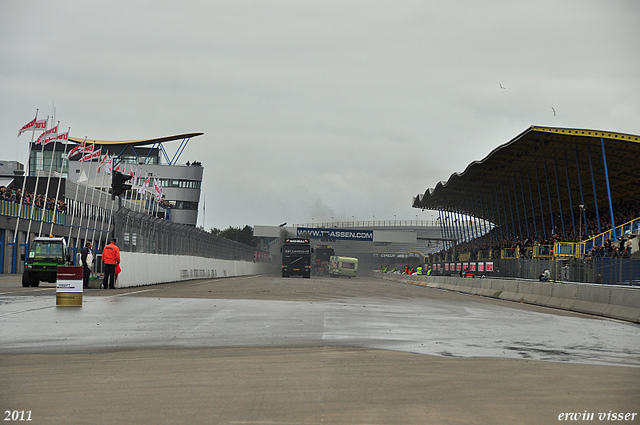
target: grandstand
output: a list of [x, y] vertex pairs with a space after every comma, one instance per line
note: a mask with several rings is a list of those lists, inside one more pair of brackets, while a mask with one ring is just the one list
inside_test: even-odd
[[[569, 279], [598, 283], [632, 283], [640, 281], [640, 266], [638, 252], [640, 228], [640, 170], [635, 166], [628, 166], [629, 159], [640, 157], [640, 136], [603, 131], [532, 126], [507, 143], [498, 147], [482, 160], [473, 162], [461, 173], [455, 173], [445, 182], [441, 182], [414, 198], [412, 207], [437, 211], [448, 219], [460, 214], [491, 222], [495, 227], [473, 241], [459, 244], [456, 258], [451, 246], [431, 256], [433, 263], [457, 263], [461, 261], [479, 261], [481, 256], [500, 265], [497, 269], [504, 276], [535, 278], [542, 268], [552, 268], [556, 277], [569, 269]], [[464, 231], [452, 220], [441, 221], [443, 234], [460, 236]], [[516, 267], [508, 261], [519, 260], [523, 265]]]

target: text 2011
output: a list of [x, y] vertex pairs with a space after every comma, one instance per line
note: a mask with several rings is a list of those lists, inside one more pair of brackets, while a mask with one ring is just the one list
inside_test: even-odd
[[31, 416], [32, 411], [23, 411], [25, 410], [20, 411], [16, 410], [12, 411], [9, 410], [5, 411], [5, 415], [4, 421], [32, 421]]

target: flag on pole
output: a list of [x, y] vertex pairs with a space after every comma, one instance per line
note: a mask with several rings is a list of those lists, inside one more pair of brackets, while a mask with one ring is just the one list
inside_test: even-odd
[[139, 186], [138, 191], [140, 194], [144, 193], [147, 188], [149, 184], [150, 179], [149, 176], [146, 176], [142, 184]]
[[[56, 134], [57, 134], [58, 129], [58, 125], [56, 125], [56, 126], [42, 133], [34, 143], [39, 144], [50, 137], [51, 135]], [[52, 140], [47, 140], [49, 141], [53, 140], [51, 139]]]
[[35, 118], [31, 121], [25, 125], [19, 130], [18, 137], [24, 132], [31, 130], [36, 128], [37, 114]]
[[46, 130], [47, 124], [48, 119], [42, 119], [44, 120], [40, 120], [36, 121], [35, 126], [35, 130]]
[[101, 173], [100, 172], [102, 168], [106, 163], [106, 162], [109, 157], [108, 153], [105, 153], [104, 158], [103, 156], [99, 164], [97, 169], [97, 173]]
[[40, 120], [36, 120], [34, 117], [34, 120], [33, 120], [21, 128], [19, 132], [18, 137], [23, 133], [29, 130], [44, 130], [46, 129], [47, 119]]
[[162, 197], [163, 191], [161, 183], [158, 179], [154, 177], [154, 188], [156, 196], [156, 200], [158, 201], [163, 198]]
[[41, 145], [46, 145], [51, 142], [53, 141], [64, 140], [68, 140], [68, 136], [69, 132], [67, 131], [68, 132], [57, 134], [59, 135], [52, 135], [47, 137], [41, 141]]
[[68, 159], [74, 156], [84, 152], [84, 151], [86, 147], [86, 138], [82, 143], [77, 145], [68, 153], [67, 158]]
[[98, 149], [97, 151], [90, 153], [89, 153], [85, 155], [80, 159], [77, 161], [82, 162], [89, 161], [100, 157], [101, 155], [101, 149]]
[[113, 161], [113, 157], [110, 156], [106, 163], [105, 164], [105, 172], [108, 174], [112, 174]]

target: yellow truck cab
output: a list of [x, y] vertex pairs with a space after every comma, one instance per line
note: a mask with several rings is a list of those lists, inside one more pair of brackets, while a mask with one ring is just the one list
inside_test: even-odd
[[334, 277], [345, 276], [350, 277], [356, 277], [358, 268], [358, 259], [351, 257], [331, 256], [329, 263], [329, 274]]

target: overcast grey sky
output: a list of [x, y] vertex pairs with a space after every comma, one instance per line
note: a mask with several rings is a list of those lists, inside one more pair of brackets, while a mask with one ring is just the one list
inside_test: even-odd
[[[62, 129], [71, 128], [71, 136], [103, 140], [143, 139], [189, 132], [204, 132], [204, 136], [192, 139], [181, 158], [182, 162], [197, 160], [205, 166], [199, 225], [214, 227], [266, 225], [351, 220], [431, 219], [431, 213], [411, 208], [412, 197], [479, 160], [532, 125], [584, 128], [640, 134], [640, 0], [415, 1], [283, 0], [241, 1], [43, 1], [1, 0], [0, 5], [0, 159], [26, 161], [29, 136], [16, 137], [18, 130], [32, 118], [39, 107], [39, 119], [51, 114], [54, 106]], [[171, 154], [178, 148], [178, 141], [164, 145]], [[201, 213], [206, 195], [206, 219]]]

